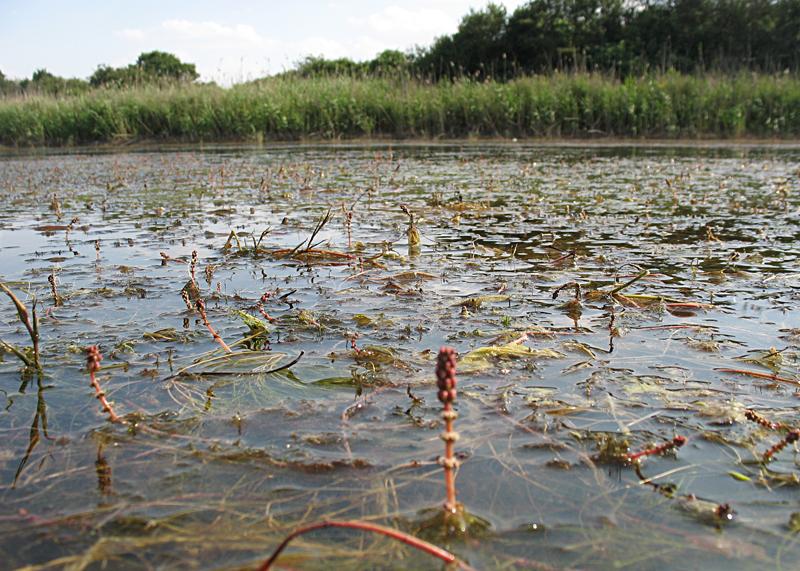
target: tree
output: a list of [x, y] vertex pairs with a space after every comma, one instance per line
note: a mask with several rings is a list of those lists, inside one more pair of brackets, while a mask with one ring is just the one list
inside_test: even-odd
[[409, 64], [409, 57], [405, 54], [397, 50], [384, 50], [368, 63], [369, 73], [378, 75], [385, 74], [390, 75], [400, 73], [406, 70]]
[[103, 64], [98, 67], [89, 79], [90, 84], [95, 87], [105, 86], [110, 87], [121, 87], [134, 85], [167, 81], [180, 82], [193, 82], [199, 77], [194, 64], [185, 63], [173, 54], [159, 51], [152, 51], [140, 54], [135, 63], [124, 67], [116, 68]]
[[144, 76], [149, 78], [170, 79], [182, 81], [194, 81], [199, 77], [194, 64], [184, 63], [176, 56], [167, 52], [155, 51], [143, 53], [137, 59], [136, 66], [140, 69]]

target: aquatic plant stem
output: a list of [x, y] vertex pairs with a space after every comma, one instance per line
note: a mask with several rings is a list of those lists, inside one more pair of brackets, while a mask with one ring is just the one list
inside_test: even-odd
[[455, 514], [458, 510], [458, 504], [456, 499], [455, 470], [458, 466], [458, 462], [454, 454], [454, 444], [460, 436], [454, 430], [454, 424], [457, 414], [452, 405], [456, 397], [456, 385], [457, 381], [455, 376], [456, 364], [456, 355], [454, 349], [447, 347], [442, 347], [439, 351], [436, 368], [436, 372], [438, 392], [437, 396], [443, 404], [442, 417], [445, 423], [445, 429], [441, 437], [445, 444], [445, 453], [439, 462], [443, 465], [446, 490], [446, 501], [444, 508], [448, 513]]
[[[39, 352], [39, 340], [38, 321], [36, 311], [36, 299], [34, 296], [31, 304], [32, 321], [28, 313], [27, 309], [21, 301], [4, 283], [0, 282], [0, 291], [3, 291], [11, 300], [17, 311], [20, 322], [25, 326], [31, 340], [34, 354], [33, 364], [37, 370], [41, 371], [40, 357]], [[23, 360], [28, 366], [28, 361]]]
[[796, 429], [791, 431], [781, 440], [765, 452], [762, 456], [762, 461], [765, 463], [771, 461], [775, 454], [776, 454], [783, 450], [788, 444], [797, 442], [800, 438], [800, 430]]
[[715, 368], [714, 370], [724, 373], [743, 375], [755, 378], [763, 379], [790, 384], [797, 386], [800, 386], [800, 381], [783, 377], [773, 374], [743, 369], [727, 368]]
[[447, 563], [456, 565], [460, 568], [468, 571], [472, 569], [469, 565], [461, 561], [453, 554], [437, 546], [398, 530], [372, 523], [360, 521], [350, 521], [328, 520], [315, 523], [296, 529], [285, 538], [268, 559], [259, 567], [257, 571], [269, 571], [282, 552], [295, 537], [317, 530], [328, 528], [347, 528], [381, 534], [401, 542], [435, 557]]
[[100, 402], [103, 409], [109, 416], [109, 421], [116, 423], [120, 423], [124, 421], [116, 414], [113, 408], [106, 398], [105, 393], [100, 386], [96, 378], [96, 373], [100, 368], [100, 363], [102, 356], [97, 346], [90, 346], [85, 349], [87, 354], [87, 367], [90, 377], [90, 385], [94, 388], [96, 397]]
[[773, 422], [763, 417], [752, 409], [746, 409], [744, 415], [746, 419], [770, 430], [789, 430], [789, 427], [783, 423]]
[[641, 451], [624, 455], [624, 459], [628, 462], [634, 462], [643, 457], [654, 455], [658, 455], [672, 449], [681, 447], [687, 442], [687, 438], [683, 436], [677, 436], [670, 441], [661, 445], [645, 449]]
[[650, 274], [649, 270], [645, 269], [628, 281], [621, 284], [613, 288], [609, 293], [611, 295], [617, 294], [624, 289], [632, 285], [643, 278]]
[[445, 420], [445, 431], [442, 437], [445, 442], [445, 455], [442, 461], [445, 475], [446, 495], [446, 501], [445, 508], [448, 512], [455, 513], [457, 509], [455, 479], [455, 469], [457, 466], [457, 461], [454, 456], [454, 444], [457, 434], [453, 430], [453, 422], [457, 414], [449, 403], [444, 405], [443, 416]]
[[212, 335], [214, 339], [226, 352], [231, 353], [231, 349], [220, 336], [210, 323], [207, 317], [205, 304], [202, 299], [198, 299], [196, 303], [196, 308], [199, 313], [204, 324]]
[[198, 257], [198, 254], [196, 250], [192, 250], [191, 259], [189, 269], [190, 278], [192, 283], [197, 287], [196, 274], [196, 269]]
[[26, 367], [31, 368], [35, 368], [34, 362], [27, 357], [24, 353], [14, 346], [0, 339], [0, 347], [14, 355], [22, 361]]
[[271, 296], [271, 292], [265, 292], [256, 304], [256, 308], [259, 312], [268, 322], [273, 323], [277, 320], [268, 314], [264, 308], [264, 305], [268, 300]]

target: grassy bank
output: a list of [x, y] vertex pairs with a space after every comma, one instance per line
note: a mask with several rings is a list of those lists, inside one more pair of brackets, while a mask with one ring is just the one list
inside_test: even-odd
[[580, 137], [596, 135], [634, 137], [800, 137], [800, 78], [771, 76], [701, 77], [672, 74], [621, 81], [593, 75], [532, 77], [501, 83], [480, 83], [466, 80], [429, 84], [411, 80], [359, 79], [340, 77], [310, 79], [273, 78], [226, 89], [208, 85], [122, 90], [98, 90], [85, 95], [65, 98], [35, 97], [0, 100], [0, 143], [7, 145], [71, 145], [131, 139], [206, 141], [365, 137], [437, 137], [496, 136], [519, 137]]

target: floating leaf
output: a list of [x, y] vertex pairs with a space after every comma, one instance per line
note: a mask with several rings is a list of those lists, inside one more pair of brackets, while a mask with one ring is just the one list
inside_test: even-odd
[[355, 314], [352, 319], [356, 322], [357, 325], [364, 327], [371, 325], [373, 321], [370, 317], [364, 314]]
[[485, 303], [495, 303], [508, 301], [511, 297], [508, 295], [503, 295], [496, 294], [492, 295], [487, 295], [467, 298], [455, 305], [475, 310], [480, 308]]
[[399, 362], [393, 350], [387, 347], [375, 345], [369, 345], [352, 352], [356, 361], [360, 363], [365, 363], [390, 365], [397, 365]]
[[502, 346], [493, 346], [481, 347], [473, 350], [459, 360], [459, 369], [463, 372], [472, 372], [485, 369], [492, 366], [491, 359], [498, 359], [531, 358], [563, 358], [563, 354], [551, 349], [533, 349], [524, 345], [516, 343], [510, 343]]
[[233, 314], [239, 318], [252, 332], [259, 332], [261, 333], [270, 331], [267, 324], [262, 320], [243, 311], [234, 309]]
[[772, 346], [768, 351], [757, 353], [756, 355], [749, 357], [739, 357], [737, 360], [762, 366], [776, 373], [780, 372], [783, 361], [782, 353]]
[[185, 336], [182, 336], [175, 328], [166, 328], [160, 330], [143, 334], [143, 339], [150, 341], [168, 341], [172, 342], [180, 340], [185, 341]]

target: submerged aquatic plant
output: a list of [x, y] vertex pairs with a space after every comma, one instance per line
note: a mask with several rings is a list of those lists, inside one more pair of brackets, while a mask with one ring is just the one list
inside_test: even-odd
[[[437, 395], [443, 406], [442, 416], [445, 422], [445, 430], [441, 436], [445, 443], [445, 454], [439, 461], [443, 465], [445, 475], [446, 497], [444, 512], [440, 512], [426, 522], [439, 528], [442, 523], [449, 529], [456, 529], [464, 533], [467, 527], [476, 527], [477, 522], [483, 529], [486, 525], [465, 513], [463, 506], [456, 501], [455, 473], [458, 463], [454, 453], [454, 443], [460, 438], [453, 425], [457, 415], [453, 407], [456, 396], [456, 354], [454, 349], [449, 347], [441, 347], [437, 358], [436, 373], [438, 391]], [[259, 567], [259, 571], [268, 571], [282, 552], [293, 539], [303, 534], [320, 529], [332, 527], [356, 529], [381, 534], [406, 544], [440, 559], [461, 569], [472, 570], [470, 566], [448, 551], [426, 541], [404, 532], [391, 528], [363, 521], [341, 521], [330, 520], [313, 523], [299, 528], [288, 535], [275, 550], [268, 560]]]

